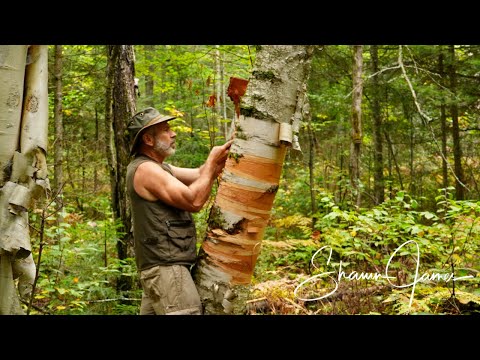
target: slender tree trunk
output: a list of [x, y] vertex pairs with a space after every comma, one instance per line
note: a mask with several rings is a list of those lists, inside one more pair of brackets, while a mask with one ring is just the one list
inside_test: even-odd
[[[125, 234], [117, 241], [117, 248], [118, 258], [121, 260], [134, 256], [133, 251], [133, 237], [131, 231], [131, 218], [130, 209], [126, 195], [125, 180], [126, 169], [130, 159], [129, 153], [130, 147], [129, 139], [125, 135], [127, 132], [127, 123], [136, 111], [136, 103], [134, 87], [134, 57], [133, 46], [124, 45], [109, 46], [110, 63], [113, 74], [112, 93], [113, 97], [112, 110], [112, 126], [114, 138], [116, 167], [114, 169], [113, 187], [115, 196], [113, 206], [115, 219], [121, 220], [120, 232]], [[118, 280], [117, 289], [121, 291], [131, 289], [131, 278], [123, 276]]]
[[347, 137], [345, 128], [339, 120], [337, 123], [335, 135], [335, 144], [339, 144], [337, 145], [335, 153], [339, 154], [338, 165], [338, 175], [333, 179], [332, 184], [332, 191], [335, 195], [335, 203], [342, 203], [343, 194], [346, 187], [344, 181], [346, 177], [344, 171], [345, 167], [347, 167], [347, 173], [348, 171], [348, 160], [345, 155], [349, 144], [345, 145], [346, 141], [341, 140]]
[[[20, 298], [27, 300], [31, 295], [36, 273], [36, 269], [31, 250], [28, 220], [28, 211], [33, 205], [49, 188], [46, 159], [48, 124], [48, 45], [0, 45], [0, 52], [0, 132], [0, 314], [25, 314], [20, 305]], [[14, 282], [18, 278], [18, 287]], [[27, 48], [29, 61], [27, 65]]]
[[452, 134], [453, 142], [454, 164], [455, 173], [458, 179], [455, 184], [456, 194], [456, 200], [464, 200], [465, 195], [464, 186], [464, 176], [462, 164], [462, 151], [460, 139], [460, 134], [458, 116], [458, 108], [456, 96], [457, 89], [456, 88], [456, 79], [455, 50], [454, 45], [449, 45], [450, 59], [450, 90], [454, 97], [453, 101], [451, 103], [450, 109], [452, 120]]
[[[85, 172], [86, 164], [86, 149], [83, 151], [81, 151], [80, 158], [81, 181], [81, 193], [84, 197], [86, 193], [86, 170]], [[87, 137], [85, 133], [85, 129], [81, 127], [81, 134], [82, 144], [86, 144]]]
[[63, 202], [62, 189], [64, 180], [63, 179], [63, 136], [64, 132], [63, 123], [62, 93], [63, 87], [62, 83], [63, 71], [63, 45], [55, 45], [54, 72], [55, 93], [54, 96], [54, 111], [55, 133], [54, 160], [54, 191], [56, 195], [57, 225], [63, 221], [61, 209], [63, 208]]
[[228, 119], [227, 115], [226, 96], [226, 88], [224, 76], [224, 54], [222, 54], [221, 61], [221, 68], [220, 77], [221, 81], [222, 101], [222, 115], [225, 122], [224, 125], [224, 133], [225, 139], [227, 139], [229, 132], [228, 126], [226, 120]]
[[113, 118], [113, 85], [114, 63], [114, 57], [118, 56], [113, 46], [106, 46], [107, 56], [107, 69], [106, 73], [107, 79], [106, 84], [105, 107], [105, 135], [104, 139], [105, 143], [105, 149], [107, 160], [107, 173], [109, 174], [110, 182], [112, 211], [115, 218], [116, 210], [116, 205], [118, 202], [115, 190], [115, 183], [116, 177], [115, 173], [116, 165], [116, 158], [113, 145], [113, 132], [112, 128]]
[[154, 79], [153, 75], [155, 72], [155, 67], [153, 63], [154, 54], [155, 50], [155, 45], [144, 45], [145, 53], [145, 58], [148, 65], [148, 72], [145, 76], [145, 91], [146, 103], [148, 106], [155, 107], [154, 94]]
[[387, 141], [388, 150], [387, 153], [388, 173], [388, 192], [390, 197], [391, 197], [393, 189], [393, 179], [392, 158], [392, 151], [393, 153], [392, 145], [389, 141], [388, 134], [386, 130], [384, 134]]
[[380, 93], [379, 76], [381, 75], [376, 73], [379, 71], [378, 60], [378, 46], [373, 44], [370, 48], [370, 52], [372, 60], [372, 73], [377, 75], [372, 77], [372, 106], [373, 126], [374, 148], [374, 197], [376, 205], [384, 202], [384, 192], [383, 159], [383, 137], [382, 135], [383, 131], [382, 118], [380, 106]]
[[[99, 119], [97, 105], [96, 103], [95, 108], [95, 142], [94, 153], [97, 154], [99, 153], [99, 144], [100, 140], [99, 133]], [[98, 169], [96, 165], [97, 165], [97, 160], [95, 157], [94, 174], [94, 184], [93, 189], [95, 197], [98, 189]]]
[[[442, 102], [440, 106], [440, 114], [441, 130], [442, 152], [442, 185], [445, 190], [448, 186], [448, 165], [447, 161], [448, 157], [447, 152], [447, 134], [446, 107], [444, 98], [442, 95]], [[438, 60], [439, 62], [439, 73], [442, 80], [445, 78], [444, 61], [444, 55], [442, 50], [442, 46], [440, 44], [440, 51]], [[442, 88], [442, 94], [444, 91]], [[443, 80], [442, 83], [443, 86]]]
[[291, 144], [295, 148], [299, 149], [297, 135], [306, 97], [306, 83], [309, 73], [311, 56], [314, 48], [307, 46], [258, 46], [256, 64], [240, 109], [240, 116], [236, 125], [236, 134], [209, 218], [207, 233], [201, 248], [194, 277], [207, 313], [238, 313], [244, 311], [247, 286], [251, 280], [257, 258], [260, 252], [261, 244], [279, 182], [287, 147]]
[[315, 215], [317, 210], [316, 203], [315, 178], [314, 168], [315, 162], [315, 136], [314, 131], [312, 126], [311, 115], [309, 111], [305, 115], [308, 120], [308, 128], [309, 150], [309, 164], [308, 162], [309, 170], [309, 179], [311, 204], [312, 222], [312, 232], [315, 228], [315, 226], [317, 219]]
[[215, 81], [216, 109], [216, 115], [219, 120], [219, 133], [223, 133], [224, 138], [227, 138], [227, 125], [225, 119], [222, 115], [222, 101], [225, 101], [224, 97], [222, 100], [223, 80], [223, 65], [221, 61], [221, 54], [219, 49], [219, 45], [216, 45], [215, 56], [215, 60], [216, 72]]
[[[394, 163], [400, 186], [401, 190], [405, 189], [403, 188], [403, 182], [400, 170], [395, 154], [392, 142], [391, 141], [390, 137], [386, 131], [385, 132], [385, 137], [387, 141], [389, 148], [390, 157], [389, 160], [389, 176], [390, 176], [392, 180], [390, 183], [392, 184], [393, 182], [392, 167], [392, 162]], [[392, 193], [392, 185], [390, 185], [390, 193]]]
[[362, 113], [361, 109], [363, 86], [362, 76], [363, 66], [363, 46], [356, 45], [352, 47], [354, 52], [353, 63], [353, 94], [352, 98], [351, 137], [350, 162], [350, 178], [352, 187], [356, 196], [356, 206], [360, 208], [361, 202], [360, 175], [360, 162], [362, 138]]
[[417, 189], [416, 184], [417, 178], [417, 174], [415, 173], [414, 160], [415, 138], [415, 126], [413, 121], [413, 117], [411, 113], [408, 109], [407, 105], [403, 104], [405, 117], [409, 120], [410, 124], [409, 130], [410, 132], [409, 140], [410, 144], [409, 149], [409, 157], [410, 179], [410, 186], [409, 190], [411, 194], [416, 194]]

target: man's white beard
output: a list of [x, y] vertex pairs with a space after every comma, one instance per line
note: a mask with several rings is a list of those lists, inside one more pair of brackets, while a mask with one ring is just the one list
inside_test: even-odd
[[176, 150], [174, 147], [172, 147], [173, 144], [168, 145], [159, 140], [156, 140], [153, 149], [160, 155], [166, 157], [170, 156], [174, 154]]

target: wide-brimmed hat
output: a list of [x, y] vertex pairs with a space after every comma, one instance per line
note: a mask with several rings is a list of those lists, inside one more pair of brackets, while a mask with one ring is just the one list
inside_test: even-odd
[[132, 117], [128, 125], [129, 135], [130, 133], [130, 138], [133, 138], [130, 153], [131, 156], [136, 152], [136, 148], [142, 132], [149, 127], [167, 121], [172, 120], [176, 118], [176, 116], [168, 115], [162, 115], [159, 111], [152, 107], [149, 107], [139, 112]]

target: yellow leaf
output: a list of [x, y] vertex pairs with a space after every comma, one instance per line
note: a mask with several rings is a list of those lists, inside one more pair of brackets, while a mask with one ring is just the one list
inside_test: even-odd
[[55, 308], [58, 310], [62, 310], [67, 309], [65, 308], [67, 307], [63, 306], [60, 305]]
[[357, 232], [354, 230], [350, 232], [351, 236], [354, 237], [356, 236]]

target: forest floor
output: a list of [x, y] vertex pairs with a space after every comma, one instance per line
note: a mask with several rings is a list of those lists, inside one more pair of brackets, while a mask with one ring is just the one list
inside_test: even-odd
[[[480, 315], [480, 294], [473, 294], [458, 289], [452, 289], [447, 283], [443, 286], [417, 287], [414, 295], [411, 287], [396, 289], [383, 279], [371, 280], [359, 279], [339, 279], [337, 270], [329, 276], [320, 274], [330, 271], [320, 266], [316, 270], [311, 264], [311, 257], [321, 247], [315, 240], [289, 240], [280, 241], [264, 240], [261, 253], [258, 259], [252, 283], [251, 296], [247, 303], [247, 314], [298, 315], [353, 315], [448, 314], [473, 314]], [[346, 275], [350, 274], [345, 270]]]

